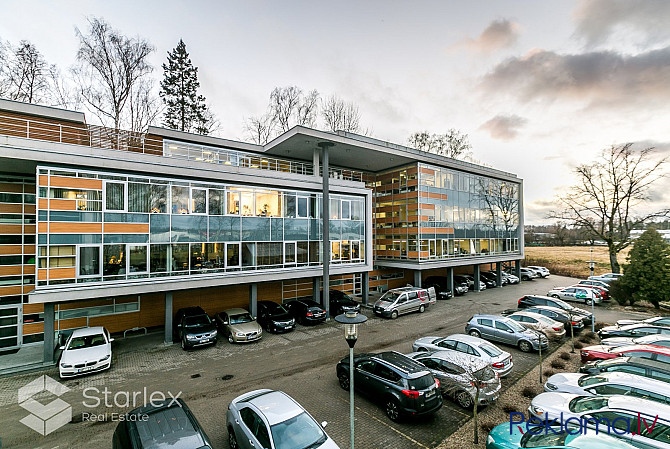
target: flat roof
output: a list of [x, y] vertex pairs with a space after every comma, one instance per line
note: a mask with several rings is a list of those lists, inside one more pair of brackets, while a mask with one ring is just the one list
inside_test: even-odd
[[0, 99], [0, 111], [8, 111], [16, 113], [24, 114], [54, 119], [75, 122], [85, 125], [85, 115], [80, 112], [68, 110], [60, 108], [33, 104], [4, 99]]

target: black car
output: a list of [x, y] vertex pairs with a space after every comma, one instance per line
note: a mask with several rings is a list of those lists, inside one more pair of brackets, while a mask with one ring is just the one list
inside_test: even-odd
[[[329, 308], [331, 316], [335, 316], [351, 311], [360, 312], [360, 304], [343, 292], [338, 290], [329, 290]], [[323, 290], [321, 293], [321, 297], [323, 300]]]
[[298, 299], [294, 300], [291, 300], [284, 305], [291, 315], [295, 318], [297, 322], [303, 325], [314, 324], [325, 322], [326, 318], [326, 312], [318, 303], [310, 299]]
[[280, 333], [289, 332], [295, 329], [295, 319], [288, 311], [285, 307], [277, 303], [270, 301], [259, 301], [257, 304], [257, 321], [263, 328], [269, 332]]
[[474, 279], [464, 275], [454, 275], [454, 282], [458, 284], [463, 284], [463, 283], [467, 284], [469, 290], [473, 290], [474, 288]]
[[[452, 298], [452, 294], [451, 289], [448, 288], [448, 278], [441, 276], [428, 276], [422, 283], [423, 288], [427, 289], [433, 287], [435, 290], [437, 299], [448, 299]], [[454, 290], [457, 295], [461, 295], [467, 293], [468, 289], [467, 283], [457, 284], [454, 280]]]
[[213, 447], [210, 440], [184, 401], [178, 397], [175, 401], [171, 398], [163, 401], [154, 401], [149, 404], [135, 409], [126, 414], [117, 426], [112, 438], [112, 449], [175, 448], [195, 448], [204, 449]]
[[662, 326], [655, 326], [644, 323], [642, 324], [636, 324], [625, 326], [608, 326], [598, 330], [598, 336], [602, 339], [617, 337], [633, 337], [633, 338], [659, 334], [670, 335], [670, 327]]
[[173, 338], [180, 341], [183, 349], [189, 349], [198, 346], [216, 344], [218, 336], [217, 328], [215, 323], [201, 307], [190, 307], [179, 309], [176, 314], [173, 323]]
[[[496, 288], [497, 286], [497, 277], [495, 273], [485, 272], [481, 272], [480, 275], [480, 279], [485, 283], [487, 288]], [[502, 280], [501, 278], [501, 285], [503, 285]]]
[[565, 311], [576, 317], [580, 317], [585, 324], [591, 324], [593, 319], [593, 315], [587, 311], [570, 305], [561, 299], [538, 295], [528, 295], [521, 297], [518, 301], [518, 309], [525, 309], [536, 306], [545, 306], [554, 307]]
[[[443, 403], [439, 383], [425, 366], [406, 356], [394, 351], [375, 354], [360, 354], [354, 358], [354, 390], [365, 395], [373, 400], [381, 402], [388, 417], [394, 421], [398, 421], [404, 416], [431, 414], [440, 409]], [[345, 390], [349, 390], [349, 357], [343, 359], [337, 364], [336, 371], [340, 386]]]
[[588, 362], [579, 369], [579, 373], [592, 374], [598, 374], [604, 372], [622, 372], [634, 374], [666, 382], [670, 382], [670, 365], [664, 362], [636, 357], [617, 357], [615, 358]]

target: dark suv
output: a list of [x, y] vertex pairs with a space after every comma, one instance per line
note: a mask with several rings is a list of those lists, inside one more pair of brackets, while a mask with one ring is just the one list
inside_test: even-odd
[[295, 329], [295, 318], [280, 304], [270, 301], [258, 301], [257, 306], [257, 321], [263, 328], [269, 332], [281, 333], [285, 332], [289, 332]]
[[[401, 417], [434, 413], [441, 408], [443, 402], [439, 383], [426, 367], [406, 356], [394, 351], [375, 354], [360, 354], [354, 358], [354, 385], [355, 391], [366, 395], [373, 400], [381, 402], [388, 417], [394, 421], [398, 421]], [[336, 371], [340, 386], [345, 390], [349, 390], [349, 357], [343, 359], [337, 364]]]
[[[427, 289], [434, 287], [437, 299], [448, 299], [452, 298], [452, 293], [448, 286], [448, 278], [443, 276], [429, 276], [422, 282], [422, 286]], [[461, 295], [468, 292], [468, 287], [467, 283], [457, 283], [454, 279], [454, 291], [456, 295]]]
[[317, 302], [310, 299], [297, 299], [288, 302], [284, 305], [289, 312], [297, 321], [299, 323], [303, 325], [314, 324], [325, 322], [326, 318], [326, 313]]
[[565, 311], [576, 317], [580, 317], [585, 324], [591, 324], [593, 317], [591, 313], [585, 310], [571, 306], [564, 301], [559, 299], [546, 296], [536, 295], [528, 295], [521, 297], [518, 301], [518, 309], [524, 309], [536, 306], [545, 306], [554, 307]]
[[173, 338], [180, 341], [183, 349], [188, 349], [211, 344], [215, 345], [217, 341], [218, 335], [216, 324], [200, 306], [179, 309], [176, 314], [173, 323]]
[[113, 449], [173, 448], [178, 449], [195, 448], [204, 449], [212, 447], [210, 440], [184, 401], [178, 398], [161, 401], [156, 401], [145, 406], [137, 408], [126, 414], [124, 419], [119, 422], [113, 435], [112, 444]]
[[[335, 316], [351, 311], [360, 312], [360, 304], [343, 292], [338, 290], [329, 290], [329, 307], [331, 316]], [[323, 300], [323, 290], [321, 293], [321, 297]]]

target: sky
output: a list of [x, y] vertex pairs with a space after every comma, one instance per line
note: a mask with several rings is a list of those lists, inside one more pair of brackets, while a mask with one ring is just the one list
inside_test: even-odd
[[[490, 166], [516, 174], [524, 180], [525, 224], [551, 223], [546, 214], [556, 206], [555, 198], [575, 182], [574, 166], [593, 162], [603, 149], [628, 142], [654, 147], [659, 158], [670, 152], [670, 4], [669, 0], [437, 1], [347, 0], [335, 1], [169, 1], [66, 1], [3, 0], [0, 18], [0, 39], [16, 43], [23, 38], [35, 44], [49, 63], [57, 64], [65, 73], [75, 62], [78, 43], [74, 27], [86, 32], [89, 17], [102, 17], [125, 35], [142, 37], [157, 47], [150, 59], [156, 80], [162, 79], [161, 65], [181, 37], [198, 69], [202, 92], [221, 125], [218, 136], [245, 141], [244, 119], [264, 113], [273, 87], [295, 85], [306, 91], [316, 89], [324, 97], [335, 94], [358, 105], [363, 126], [376, 138], [404, 145], [415, 130], [441, 134], [453, 127], [469, 135], [474, 158]], [[654, 206], [670, 204], [670, 183], [665, 180], [653, 195]]]

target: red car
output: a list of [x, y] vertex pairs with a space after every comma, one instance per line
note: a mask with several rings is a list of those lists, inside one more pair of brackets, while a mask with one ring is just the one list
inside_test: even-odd
[[603, 300], [608, 300], [609, 298], [608, 291], [600, 286], [590, 285], [576, 284], [569, 287], [576, 288], [588, 288], [593, 290], [597, 292]]
[[625, 356], [638, 357], [653, 360], [657, 360], [666, 363], [670, 363], [670, 348], [653, 345], [634, 345], [615, 347], [599, 345], [584, 347], [580, 352], [582, 364], [591, 361], [609, 359], [619, 357], [627, 357]]

